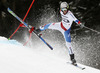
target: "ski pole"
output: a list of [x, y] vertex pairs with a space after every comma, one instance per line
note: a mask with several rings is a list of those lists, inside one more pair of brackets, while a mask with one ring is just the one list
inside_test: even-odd
[[87, 29], [88, 29], [99, 34], [100, 34], [100, 32], [98, 31], [85, 26], [83, 27]]
[[80, 28], [82, 25], [82, 28], [85, 28], [97, 33], [100, 34], [100, 32], [96, 30], [90, 28], [84, 25], [86, 23], [82, 23], [81, 25], [80, 23]]

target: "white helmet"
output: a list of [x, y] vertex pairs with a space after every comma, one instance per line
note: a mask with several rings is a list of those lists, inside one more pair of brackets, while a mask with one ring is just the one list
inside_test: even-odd
[[60, 9], [65, 8], [67, 8], [68, 10], [69, 6], [67, 2], [61, 2], [60, 7]]

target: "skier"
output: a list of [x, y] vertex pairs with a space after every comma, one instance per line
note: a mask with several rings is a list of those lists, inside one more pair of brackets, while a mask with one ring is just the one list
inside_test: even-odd
[[80, 25], [82, 27], [83, 27], [82, 23], [77, 19], [69, 9], [69, 6], [67, 2], [62, 2], [60, 5], [60, 12], [62, 19], [62, 21], [61, 22], [53, 23], [46, 24], [42, 26], [38, 29], [34, 30], [38, 35], [41, 31], [48, 29], [52, 29], [59, 30], [63, 35], [65, 39], [67, 48], [68, 48], [69, 53], [70, 57], [70, 59], [73, 65], [74, 64], [75, 66], [76, 62], [73, 51], [72, 50], [71, 39], [70, 32], [71, 26], [73, 22], [73, 21]]

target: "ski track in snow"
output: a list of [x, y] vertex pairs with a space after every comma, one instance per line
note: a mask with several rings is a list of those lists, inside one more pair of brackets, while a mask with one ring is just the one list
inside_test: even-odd
[[52, 52], [49, 48], [47, 51], [48, 51], [47, 54], [45, 50], [44, 52], [42, 51], [43, 52], [36, 50], [34, 50], [34, 49], [23, 46], [23, 45], [15, 40], [11, 40], [9, 41], [4, 37], [0, 37], [0, 73], [100, 73], [100, 70], [90, 67], [83, 65], [80, 64], [80, 66], [82, 66], [86, 68], [85, 70], [81, 70], [76, 67], [73, 66], [66, 63], [67, 61], [59, 57], [54, 55], [54, 53], [52, 56]]

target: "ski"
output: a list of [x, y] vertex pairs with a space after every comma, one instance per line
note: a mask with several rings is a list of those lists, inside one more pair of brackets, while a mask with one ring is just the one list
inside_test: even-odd
[[84, 68], [86, 67], [79, 66], [81, 65], [75, 64], [75, 65], [70, 62], [67, 62], [67, 64], [69, 64], [78, 68], [82, 70], [86, 69]]
[[[27, 26], [29, 25], [26, 23], [19, 17], [9, 8], [7, 8], [7, 11], [12, 15], [23, 24], [29, 29], [31, 29]], [[53, 50], [53, 47], [50, 46], [41, 36], [41, 35], [36, 34], [33, 30], [32, 34], [33, 33], [40, 39], [52, 50]]]

